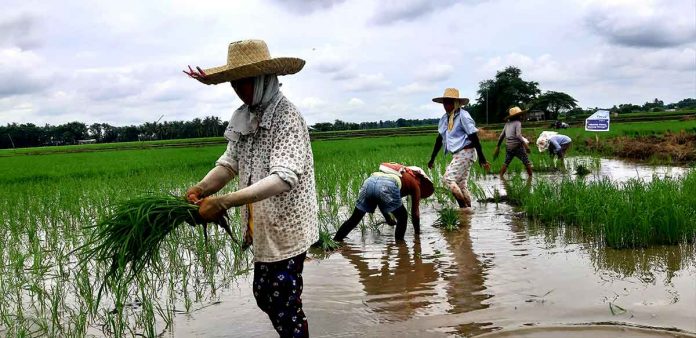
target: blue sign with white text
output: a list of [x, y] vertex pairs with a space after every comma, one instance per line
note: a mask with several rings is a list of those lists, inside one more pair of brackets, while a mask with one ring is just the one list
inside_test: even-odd
[[609, 111], [603, 110], [599, 110], [586, 119], [585, 124], [585, 131], [609, 131], [610, 126], [610, 122]]

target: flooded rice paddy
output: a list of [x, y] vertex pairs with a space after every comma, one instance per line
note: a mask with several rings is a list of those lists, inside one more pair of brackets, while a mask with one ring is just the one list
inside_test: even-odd
[[[668, 329], [664, 336], [691, 336], [687, 332], [696, 332], [696, 250], [693, 244], [674, 246], [653, 246], [645, 249], [613, 250], [587, 241], [572, 228], [547, 227], [530, 223], [507, 204], [475, 204], [475, 215], [461, 220], [464, 225], [459, 231], [449, 232], [429, 226], [435, 222], [437, 205], [422, 206], [422, 233], [415, 237], [409, 224], [405, 242], [398, 243], [393, 240], [393, 228], [383, 224], [378, 230], [354, 231], [340, 250], [329, 254], [314, 252], [305, 263], [303, 299], [312, 337], [349, 337], [360, 336], [383, 337], [450, 337], [486, 334], [502, 337], [520, 336], [637, 337], [661, 335], [653, 328]], [[237, 279], [237, 286], [224, 291], [218, 302], [204, 305], [186, 315], [177, 315], [167, 334], [178, 337], [270, 337], [276, 335], [265, 315], [257, 309], [250, 288], [252, 278], [250, 274]], [[649, 181], [654, 176], [679, 176], [687, 170], [679, 167], [651, 167], [602, 158], [600, 168], [587, 179], [606, 177], [621, 182], [638, 177]], [[488, 194], [496, 189], [504, 193], [504, 187], [497, 177], [490, 176], [478, 182]], [[554, 176], [538, 175], [537, 179], [554, 179]], [[500, 330], [522, 330], [507, 334]]]

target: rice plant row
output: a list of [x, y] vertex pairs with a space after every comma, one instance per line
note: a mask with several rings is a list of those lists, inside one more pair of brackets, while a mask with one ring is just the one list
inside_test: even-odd
[[559, 225], [582, 228], [584, 234], [612, 248], [629, 248], [644, 247], [655, 244], [673, 244], [693, 242], [696, 237], [696, 172], [693, 171], [681, 178], [661, 178], [655, 177], [649, 182], [637, 179], [630, 180], [622, 184], [605, 179], [595, 181], [575, 180], [567, 178], [557, 182], [544, 180], [539, 180], [530, 189], [519, 177], [512, 180], [508, 186], [508, 199], [519, 206], [530, 219], [549, 226]]

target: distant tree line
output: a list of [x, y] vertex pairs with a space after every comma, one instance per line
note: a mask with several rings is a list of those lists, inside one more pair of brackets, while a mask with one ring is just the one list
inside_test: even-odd
[[389, 120], [385, 121], [381, 120], [377, 122], [365, 122], [357, 123], [347, 122], [340, 120], [335, 120], [334, 123], [327, 122], [317, 123], [311, 126], [312, 131], [332, 131], [357, 130], [387, 128], [416, 127], [416, 126], [433, 125], [438, 123], [439, 119], [405, 119], [401, 118], [396, 120]]
[[637, 112], [660, 112], [669, 110], [674, 109], [676, 110], [681, 109], [696, 109], [696, 99], [690, 98], [684, 99], [676, 103], [665, 104], [662, 100], [656, 98], [651, 102], [646, 102], [642, 105], [628, 104], [615, 105], [610, 109], [621, 114]]
[[94, 123], [90, 125], [80, 122], [74, 122], [58, 125], [50, 125], [38, 126], [30, 123], [24, 124], [11, 123], [5, 126], [0, 126], [0, 148], [47, 146], [52, 145], [68, 145], [77, 144], [79, 140], [92, 139], [98, 143], [122, 142], [167, 139], [177, 139], [221, 136], [227, 126], [228, 121], [222, 121], [217, 117], [212, 116], [201, 119], [197, 118], [191, 121], [167, 121], [160, 123], [147, 122], [141, 125], [115, 126], [105, 123]]

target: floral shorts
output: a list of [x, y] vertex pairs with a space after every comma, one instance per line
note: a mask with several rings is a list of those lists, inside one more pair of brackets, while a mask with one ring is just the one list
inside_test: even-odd
[[475, 149], [463, 149], [454, 154], [452, 160], [447, 167], [444, 176], [444, 182], [447, 189], [448, 189], [458, 198], [470, 201], [471, 200], [471, 196], [468, 190], [468, 181], [470, 168], [477, 158]]
[[306, 253], [281, 261], [268, 263], [262, 262], [254, 262], [254, 271], [253, 291], [258, 307], [267, 314], [280, 337], [308, 337], [308, 326], [307, 319], [302, 309], [302, 302], [301, 297], [303, 286], [302, 272]]

